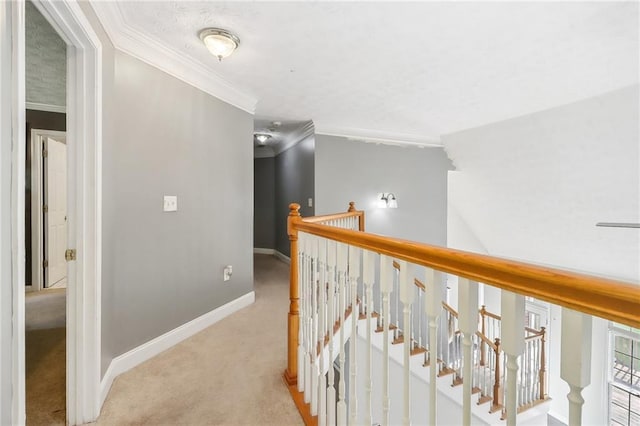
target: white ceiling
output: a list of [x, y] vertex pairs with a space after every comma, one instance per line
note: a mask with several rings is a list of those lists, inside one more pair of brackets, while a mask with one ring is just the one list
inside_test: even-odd
[[[586, 2], [553, 3], [495, 2], [425, 2], [421, 3], [371, 2], [145, 2], [99, 3], [96, 9], [107, 30], [117, 47], [120, 42], [116, 32], [128, 30], [138, 42], [161, 46], [185, 64], [191, 64], [249, 99], [257, 100], [256, 115], [294, 121], [314, 120], [317, 132], [424, 143], [439, 143], [440, 135], [553, 107], [638, 83], [638, 3]], [[210, 26], [221, 27], [236, 33], [241, 39], [240, 49], [221, 63], [208, 52], [198, 37], [199, 30]]]

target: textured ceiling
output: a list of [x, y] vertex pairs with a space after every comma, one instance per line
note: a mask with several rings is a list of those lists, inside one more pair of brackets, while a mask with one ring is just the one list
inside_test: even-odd
[[[638, 3], [584, 2], [555, 3], [491, 2], [456, 3], [452, 2], [407, 3], [387, 2], [142, 2], [124, 1], [117, 4], [126, 25], [203, 64], [213, 73], [240, 90], [258, 99], [256, 115], [296, 121], [313, 120], [318, 132], [385, 137], [409, 140], [439, 140], [440, 135], [541, 110], [638, 83]], [[241, 46], [234, 55], [220, 63], [210, 55], [197, 36], [200, 29], [210, 26], [226, 28], [236, 33], [241, 39]]]

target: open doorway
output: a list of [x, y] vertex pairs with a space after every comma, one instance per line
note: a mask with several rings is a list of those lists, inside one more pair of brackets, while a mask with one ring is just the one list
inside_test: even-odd
[[68, 231], [67, 190], [66, 100], [67, 50], [66, 43], [33, 4], [29, 0], [25, 4], [25, 131], [25, 292], [25, 380], [26, 424], [66, 424], [66, 310], [67, 264], [65, 258]]
[[[92, 13], [91, 6], [71, 0], [30, 0], [63, 39], [66, 47], [66, 86], [67, 112], [66, 123], [67, 169], [71, 178], [67, 184], [68, 230], [67, 294], [66, 349], [66, 424], [82, 424], [96, 420], [101, 404], [100, 394], [101, 284], [101, 216], [102, 88], [102, 44], [85, 12]], [[2, 264], [0, 282], [2, 323], [0, 369], [3, 386], [0, 415], [2, 424], [26, 424], [26, 370], [25, 365], [26, 295], [25, 180], [26, 110], [29, 106], [25, 100], [26, 56], [25, 39], [26, 33], [25, 2], [0, 2], [0, 59], [3, 65], [0, 69], [0, 131], [1, 167], [3, 178], [0, 187], [0, 224]]]

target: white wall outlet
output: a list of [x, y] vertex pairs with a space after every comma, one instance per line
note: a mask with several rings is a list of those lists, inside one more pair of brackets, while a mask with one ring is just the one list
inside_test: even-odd
[[232, 265], [228, 265], [224, 268], [223, 275], [223, 281], [229, 281], [232, 275]]
[[313, 207], [313, 198], [308, 198], [308, 207]]
[[164, 198], [163, 212], [171, 212], [176, 211], [178, 210], [177, 205], [177, 196], [171, 196], [165, 195]]

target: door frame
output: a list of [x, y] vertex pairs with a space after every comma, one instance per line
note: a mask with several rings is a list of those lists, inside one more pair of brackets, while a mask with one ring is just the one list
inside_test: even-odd
[[44, 260], [44, 224], [42, 212], [44, 203], [44, 190], [43, 183], [44, 163], [42, 153], [42, 141], [41, 137], [51, 137], [61, 141], [62, 139], [66, 145], [66, 132], [41, 129], [31, 129], [31, 204], [32, 208], [31, 212], [32, 246], [31, 254], [32, 262], [32, 284], [26, 286], [27, 291], [41, 291], [44, 287], [44, 276], [42, 264]]
[[[67, 44], [67, 75], [68, 219], [68, 247], [77, 250], [77, 260], [68, 263], [67, 312], [67, 335], [66, 340], [67, 362], [66, 386], [67, 392], [67, 422], [72, 425], [96, 420], [100, 409], [101, 291], [101, 200], [102, 94], [102, 44], [77, 1], [32, 0], [34, 4]], [[25, 400], [25, 281], [24, 264], [25, 242], [24, 220], [25, 176], [25, 105], [25, 0], [13, 2], [2, 2], [7, 14], [0, 14], [0, 26], [11, 30], [11, 72], [0, 83], [12, 85], [12, 97], [2, 97], [0, 108], [2, 122], [10, 117], [12, 125], [11, 210], [11, 242], [12, 346], [11, 356], [12, 372], [11, 423], [24, 424], [26, 419]]]

